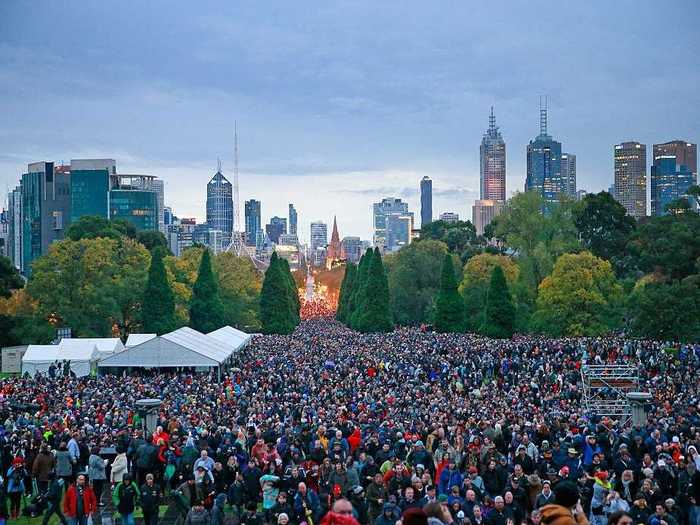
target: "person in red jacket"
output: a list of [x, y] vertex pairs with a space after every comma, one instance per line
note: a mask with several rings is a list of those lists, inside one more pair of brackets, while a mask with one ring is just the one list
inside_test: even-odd
[[76, 483], [70, 485], [66, 492], [64, 500], [64, 513], [70, 525], [86, 525], [88, 518], [97, 510], [97, 500], [94, 492], [91, 487], [87, 485], [85, 475], [81, 474], [77, 478]]

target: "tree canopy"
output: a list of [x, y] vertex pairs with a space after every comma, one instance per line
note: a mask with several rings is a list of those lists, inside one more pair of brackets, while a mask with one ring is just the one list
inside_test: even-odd
[[466, 329], [464, 302], [458, 291], [458, 284], [455, 275], [453, 257], [447, 252], [443, 258], [439, 292], [436, 303], [435, 328], [438, 332], [462, 332]]
[[485, 319], [481, 331], [485, 335], [496, 338], [511, 338], [514, 332], [516, 312], [504, 273], [501, 266], [495, 265], [492, 271], [489, 290], [487, 295], [485, 313]]
[[[299, 322], [295, 299], [291, 296], [290, 279], [292, 279], [284, 260], [278, 257], [277, 253], [273, 252], [269, 265], [265, 273], [260, 298], [260, 317], [263, 333], [270, 334], [291, 334]], [[293, 290], [296, 294], [296, 286]]]
[[366, 281], [363, 287], [361, 302], [356, 306], [358, 310], [357, 314], [356, 329], [362, 332], [390, 332], [393, 328], [389, 302], [389, 290], [387, 278], [383, 265], [381, 254], [376, 247], [371, 257], [367, 273]]
[[189, 326], [203, 333], [208, 333], [225, 325], [224, 308], [219, 293], [219, 289], [217, 280], [212, 269], [211, 258], [209, 250], [205, 249], [201, 257], [197, 279], [194, 284], [189, 305]]
[[174, 330], [178, 324], [175, 312], [175, 304], [174, 295], [168, 280], [163, 260], [164, 254], [162, 248], [156, 248], [151, 253], [151, 263], [142, 303], [142, 328], [145, 333], [163, 334]]
[[84, 216], [71, 223], [65, 233], [65, 238], [76, 241], [84, 239], [106, 238], [117, 239], [123, 236], [127, 237], [131, 239], [135, 239], [137, 234], [136, 229], [131, 223], [123, 219], [110, 220], [105, 217], [99, 216]]

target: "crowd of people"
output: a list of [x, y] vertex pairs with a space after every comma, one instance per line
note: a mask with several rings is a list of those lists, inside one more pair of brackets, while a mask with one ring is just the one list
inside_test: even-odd
[[[586, 519], [596, 525], [700, 525], [700, 371], [700, 347], [617, 338], [569, 339], [522, 337], [500, 341], [464, 334], [439, 334], [417, 329], [400, 329], [388, 334], [358, 334], [328, 318], [304, 321], [291, 336], [256, 336], [219, 380], [213, 375], [166, 371], [121, 376], [8, 378], [0, 380], [0, 445], [3, 479], [0, 488], [0, 517], [15, 518], [27, 510], [81, 525], [102, 512], [114, 512], [124, 524], [133, 525], [137, 509], [146, 525], [158, 524], [160, 506], [167, 504], [182, 523], [219, 525], [230, 520], [246, 525], [346, 525], [357, 522], [366, 525], [504, 525], [581, 525]], [[580, 368], [593, 364], [628, 363], [639, 368], [640, 388], [653, 394], [644, 425], [585, 412]], [[134, 402], [143, 398], [162, 398], [155, 429], [146, 432]]]

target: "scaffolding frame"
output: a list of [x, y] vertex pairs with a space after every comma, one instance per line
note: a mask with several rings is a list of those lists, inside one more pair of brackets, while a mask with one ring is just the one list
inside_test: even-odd
[[623, 426], [630, 422], [632, 417], [632, 407], [627, 393], [638, 391], [639, 387], [639, 373], [637, 365], [621, 364], [586, 364], [581, 367], [581, 375], [583, 387], [583, 404], [586, 412], [592, 415], [606, 416], [619, 420]]

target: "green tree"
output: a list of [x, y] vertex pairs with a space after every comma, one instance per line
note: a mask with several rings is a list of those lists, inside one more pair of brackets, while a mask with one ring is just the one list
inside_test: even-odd
[[689, 279], [681, 281], [666, 282], [654, 282], [636, 287], [630, 297], [630, 307], [629, 312], [631, 332], [638, 337], [667, 341], [694, 342], [700, 341], [700, 287]]
[[189, 306], [189, 313], [190, 327], [203, 333], [211, 332], [225, 325], [223, 304], [220, 297], [218, 284], [212, 269], [211, 258], [209, 251], [205, 249], [201, 257], [197, 280], [196, 280], [192, 289], [192, 294]]
[[[447, 247], [442, 241], [428, 240], [412, 243], [395, 253], [384, 258], [384, 263], [387, 273], [390, 293], [392, 317], [396, 323], [403, 325], [415, 325], [421, 323], [433, 323], [435, 312], [435, 304], [440, 286], [440, 276], [444, 257], [448, 252]], [[458, 256], [454, 255], [455, 261], [459, 263]]]
[[300, 313], [301, 303], [297, 287], [296, 282], [291, 272], [289, 264], [287, 260], [279, 257], [279, 262], [284, 276], [287, 283], [287, 298], [289, 302], [289, 307], [292, 321], [296, 327], [300, 321]]
[[220, 294], [224, 309], [224, 320], [225, 324], [237, 327], [246, 331], [260, 331], [259, 308], [259, 301], [262, 284], [261, 275], [248, 257], [238, 257], [232, 252], [223, 252], [214, 257], [213, 264], [218, 281]]
[[358, 312], [357, 325], [357, 330], [363, 332], [390, 332], [393, 328], [391, 317], [388, 282], [380, 251], [376, 247], [372, 254], [367, 272], [366, 282], [363, 287], [363, 300], [361, 304], [361, 308]]
[[700, 215], [693, 213], [651, 217], [640, 224], [630, 240], [627, 247], [633, 259], [640, 274], [659, 273], [672, 280], [680, 280], [697, 272], [697, 262], [700, 257]]
[[83, 216], [69, 226], [66, 231], [65, 235], [66, 239], [77, 241], [83, 239], [107, 238], [118, 239], [123, 236], [133, 239], [136, 239], [136, 229], [132, 224], [124, 219], [116, 219], [111, 221], [104, 217], [100, 216]]
[[483, 249], [477, 237], [475, 226], [469, 221], [464, 221], [448, 222], [440, 220], [421, 226], [420, 241], [429, 240], [440, 241], [446, 244], [449, 250], [454, 253], [461, 254], [467, 251]]
[[163, 233], [159, 231], [143, 230], [136, 233], [136, 240], [147, 248], [151, 253], [156, 248], [161, 248], [165, 254], [170, 254], [170, 250], [168, 246], [167, 240]]
[[360, 315], [364, 306], [365, 296], [365, 288], [370, 264], [373, 257], [373, 251], [369, 247], [361, 258], [359, 263], [355, 281], [353, 287], [349, 300], [348, 307], [348, 320], [347, 325], [357, 330]]
[[175, 314], [175, 304], [173, 292], [167, 278], [165, 267], [163, 261], [164, 253], [162, 248], [156, 248], [151, 253], [151, 262], [142, 304], [142, 328], [144, 332], [162, 334], [173, 330], [178, 326]]
[[57, 325], [70, 327], [76, 337], [109, 337], [117, 333], [124, 338], [139, 326], [141, 314], [140, 309], [151, 256], [142, 245], [129, 238], [122, 237], [118, 239], [102, 238], [59, 241], [51, 245], [48, 253], [35, 261], [32, 268], [32, 275], [27, 284], [27, 292], [36, 303], [40, 317]]
[[289, 334], [293, 332], [296, 325], [292, 312], [292, 301], [289, 295], [289, 284], [288, 279], [284, 273], [284, 269], [276, 252], [273, 252], [269, 265], [265, 273], [260, 298], [260, 317], [263, 333], [270, 334]]
[[626, 214], [626, 209], [607, 192], [602, 192], [595, 194], [588, 194], [575, 209], [575, 224], [580, 236], [583, 247], [597, 256], [614, 263], [624, 257], [626, 245], [636, 225], [635, 219]]
[[458, 287], [454, 269], [454, 263], [451, 255], [446, 253], [444, 256], [442, 267], [439, 294], [436, 302], [435, 329], [439, 332], [463, 332], [465, 329], [465, 319], [464, 302], [458, 291]]
[[19, 289], [24, 286], [24, 282], [21, 276], [8, 257], [0, 256], [0, 297], [7, 298], [11, 296], [13, 290]]
[[48, 344], [56, 337], [56, 330], [39, 312], [37, 302], [30, 297], [26, 288], [14, 289], [12, 294], [6, 298], [0, 297], [0, 347], [24, 344]]
[[485, 321], [481, 331], [484, 335], [495, 338], [511, 338], [514, 332], [516, 312], [508, 286], [505, 275], [501, 266], [494, 266], [492, 273], [489, 290], [487, 297], [485, 313]]
[[348, 308], [349, 296], [351, 295], [357, 270], [356, 264], [348, 263], [346, 266], [343, 280], [341, 284], [339, 295], [338, 305], [335, 318], [344, 323], [346, 322]]
[[552, 274], [544, 279], [540, 285], [537, 301], [537, 309], [533, 317], [533, 327], [538, 331], [554, 336], [597, 336], [605, 333], [619, 325], [622, 288], [617, 282], [610, 262], [596, 257], [589, 252], [584, 252], [577, 254], [564, 254], [557, 259]]

